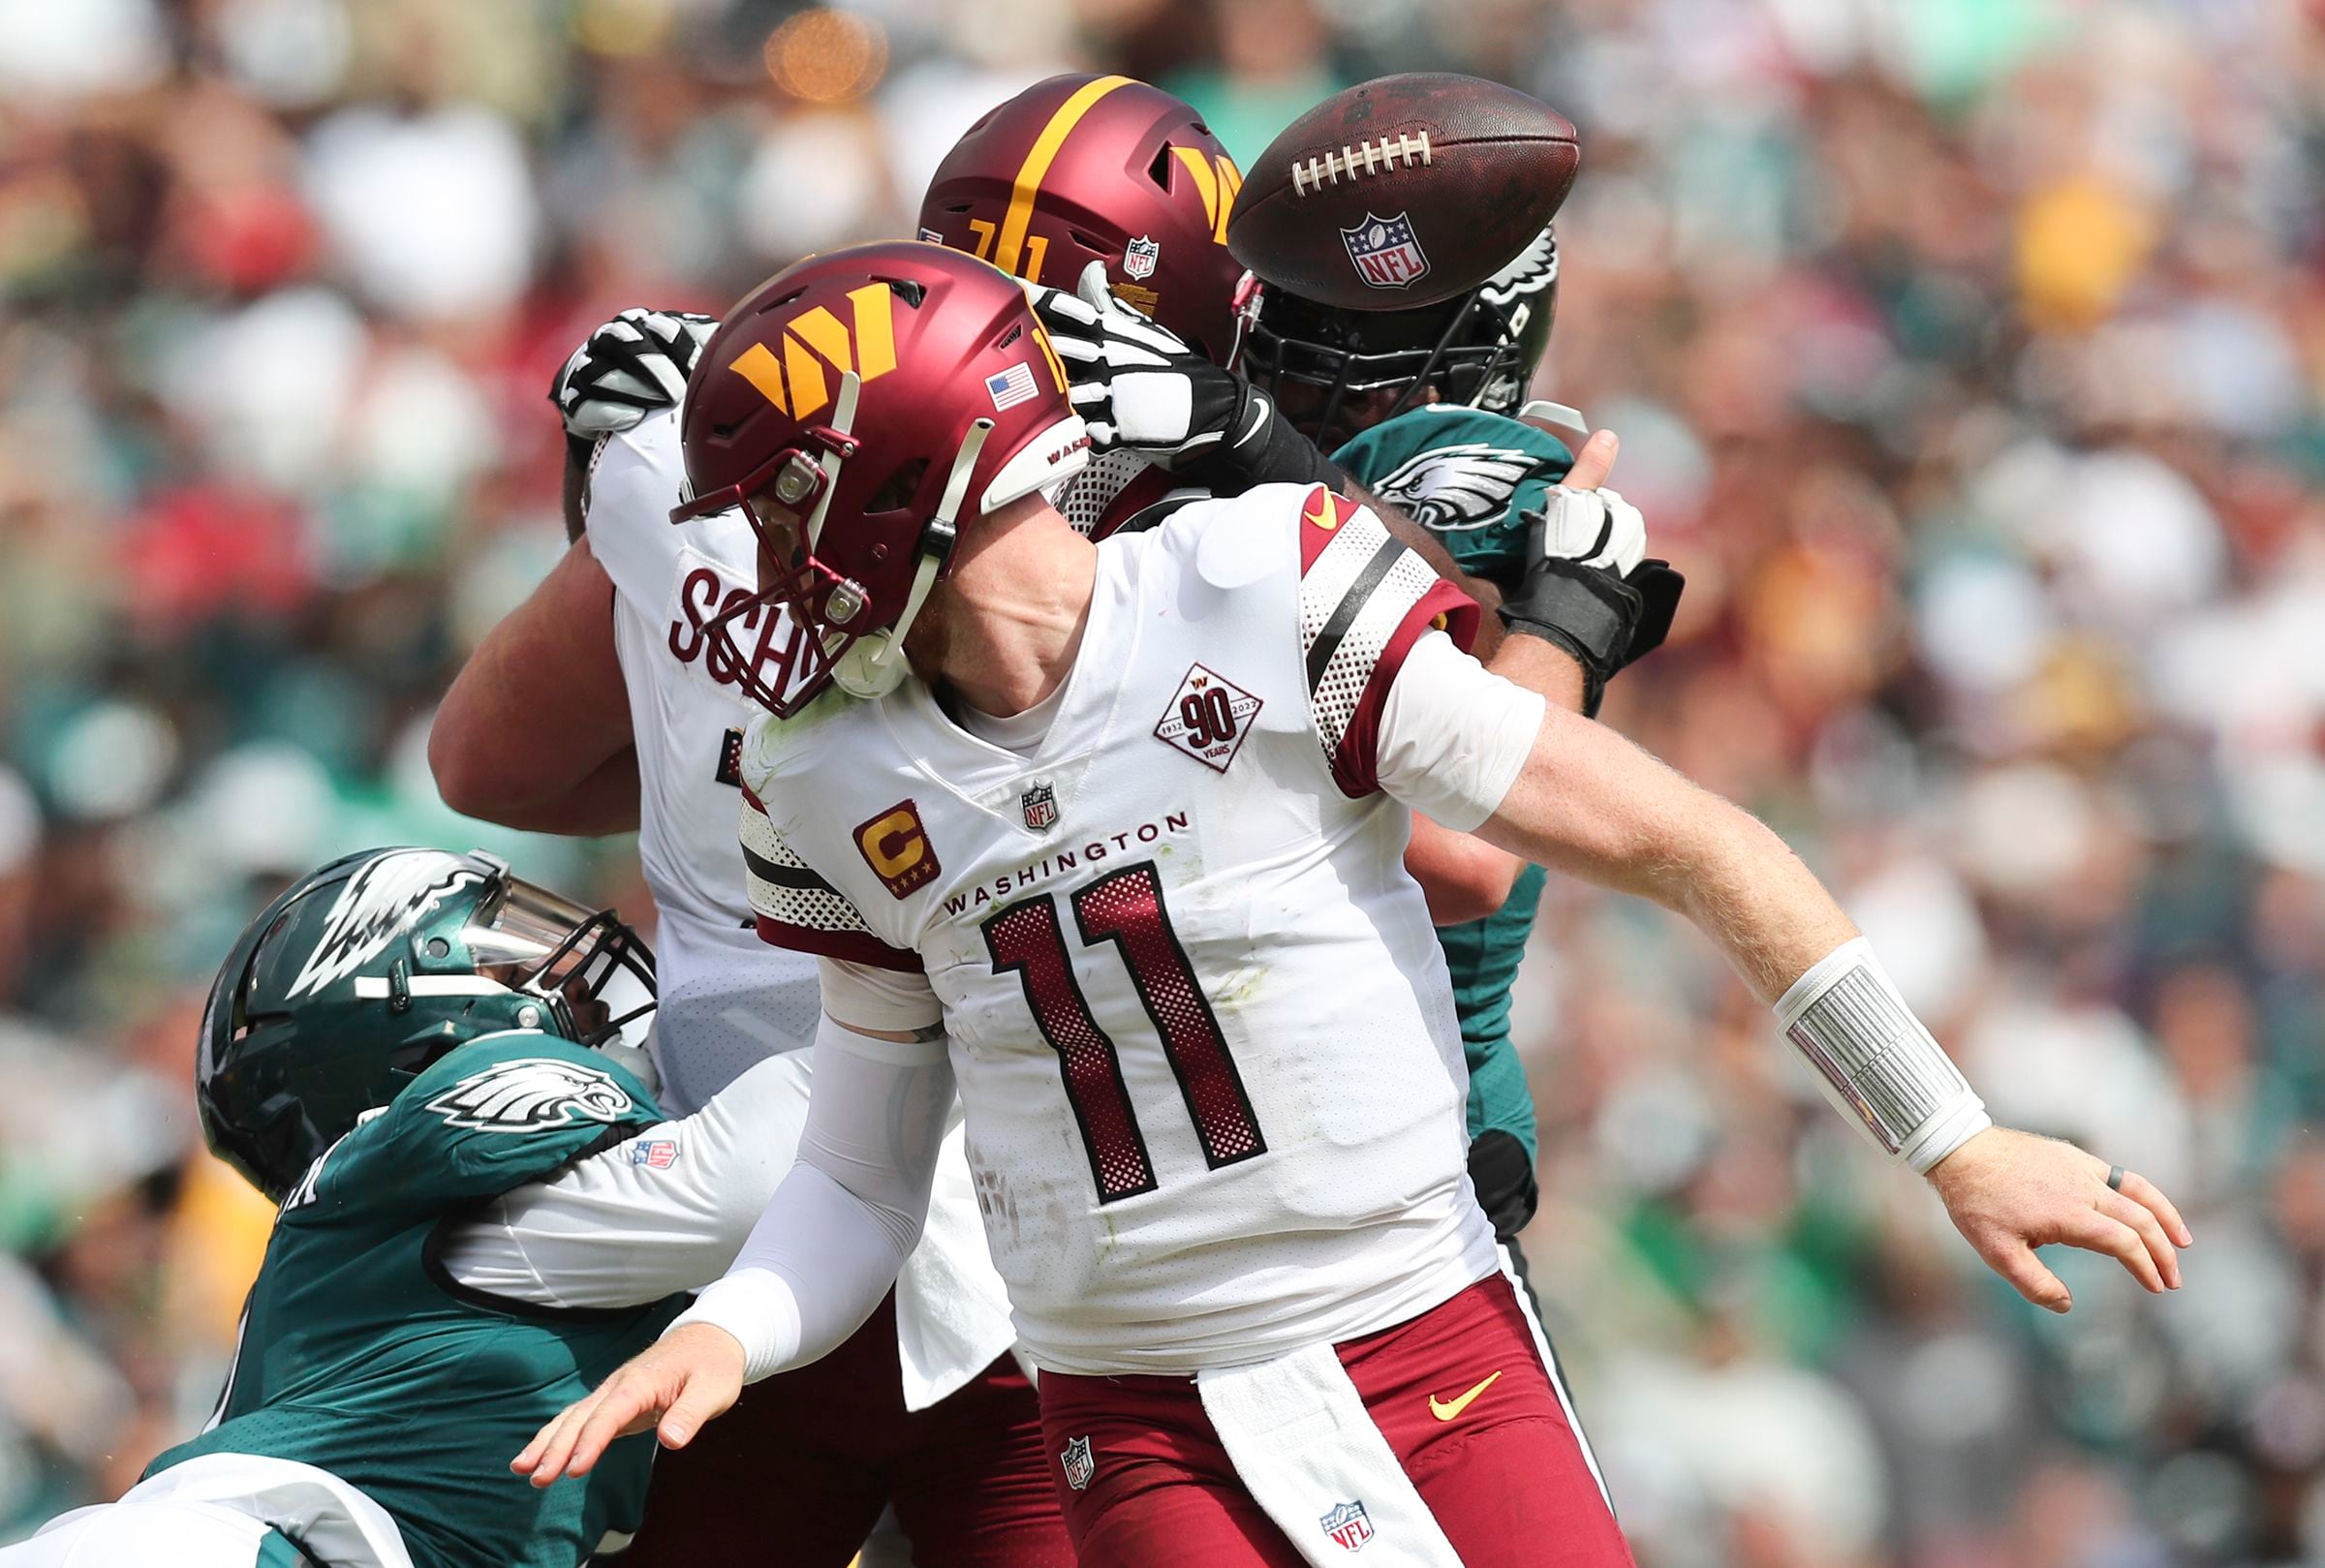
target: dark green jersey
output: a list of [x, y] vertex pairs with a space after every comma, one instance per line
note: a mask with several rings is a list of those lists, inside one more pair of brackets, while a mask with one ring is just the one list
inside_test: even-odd
[[[1574, 458], [1565, 444], [1545, 431], [1504, 415], [1455, 406], [1430, 405], [1410, 412], [1359, 435], [1333, 454], [1333, 460], [1357, 482], [1432, 531], [1465, 570], [1496, 581], [1512, 581], [1523, 567], [1528, 528], [1519, 513], [1540, 508]], [[1492, 1128], [1507, 1132], [1524, 1144], [1530, 1162], [1536, 1152], [1533, 1102], [1508, 1030], [1510, 991], [1528, 941], [1545, 876], [1538, 868], [1528, 868], [1502, 909], [1481, 920], [1438, 930], [1452, 980], [1471, 1075], [1469, 1117], [1472, 1138]]]
[[318, 1159], [284, 1203], [246, 1307], [241, 1340], [215, 1423], [199, 1437], [160, 1455], [148, 1474], [211, 1452], [270, 1456], [319, 1466], [358, 1488], [393, 1515], [418, 1568], [575, 1568], [609, 1531], [636, 1529], [654, 1440], [647, 1434], [620, 1441], [589, 1476], [537, 1491], [508, 1464], [539, 1427], [654, 1338], [684, 1303], [678, 1296], [635, 1310], [559, 1311], [478, 1297], [451, 1280], [435, 1260], [441, 1233], [484, 1202], [663, 1120], [647, 1090], [604, 1056], [549, 1034], [515, 1030], [476, 1039], [444, 1057]]

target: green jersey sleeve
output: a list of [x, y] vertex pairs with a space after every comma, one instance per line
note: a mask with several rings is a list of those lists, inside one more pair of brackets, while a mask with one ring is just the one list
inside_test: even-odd
[[1403, 414], [1355, 437], [1333, 453], [1333, 461], [1360, 485], [1402, 510], [1436, 536], [1465, 570], [1500, 583], [1512, 582], [1524, 564], [1528, 529], [1520, 514], [1543, 507], [1547, 489], [1560, 482], [1574, 457], [1559, 437], [1504, 415], [1449, 405], [1427, 405]]
[[434, 1208], [501, 1194], [665, 1119], [644, 1085], [603, 1054], [551, 1034], [518, 1030], [471, 1040], [430, 1065], [381, 1114], [359, 1127], [326, 1156], [309, 1184], [319, 1202], [403, 1208]]

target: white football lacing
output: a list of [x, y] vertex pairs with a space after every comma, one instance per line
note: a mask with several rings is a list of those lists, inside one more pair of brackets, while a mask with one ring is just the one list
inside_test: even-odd
[[1427, 166], [1434, 160], [1427, 129], [1414, 133], [1405, 133], [1342, 147], [1339, 151], [1293, 164], [1292, 176], [1295, 197], [1321, 190], [1327, 182], [1337, 186], [1344, 172], [1352, 181], [1362, 175], [1386, 172], [1400, 167]]

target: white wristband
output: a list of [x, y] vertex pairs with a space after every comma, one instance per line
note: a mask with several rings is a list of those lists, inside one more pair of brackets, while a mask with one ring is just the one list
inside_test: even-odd
[[796, 1301], [789, 1284], [778, 1275], [767, 1269], [740, 1268], [713, 1282], [664, 1332], [665, 1337], [691, 1323], [706, 1323], [729, 1333], [742, 1346], [746, 1355], [745, 1383], [757, 1382], [789, 1366], [797, 1356], [801, 1339], [801, 1324]]
[[1981, 1100], [1903, 999], [1864, 938], [1843, 944], [1796, 980], [1775, 1006], [1787, 1037], [1814, 1070], [1820, 1090], [1842, 1114], [1856, 1122], [1889, 1158], [1924, 1174], [1992, 1122]]

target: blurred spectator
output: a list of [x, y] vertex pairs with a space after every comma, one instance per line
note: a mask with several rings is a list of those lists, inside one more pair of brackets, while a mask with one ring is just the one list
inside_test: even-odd
[[999, 98], [1056, 69], [1125, 69], [1185, 92], [1243, 158], [1334, 86], [1387, 69], [1472, 69], [1538, 92], [1582, 127], [1586, 171], [1561, 221], [1564, 300], [1543, 389], [1622, 431], [1621, 483], [1691, 582], [1673, 643], [1613, 689], [1608, 719], [1776, 823], [1834, 881], [2003, 1117], [2115, 1151], [2180, 1195], [2200, 1240], [2180, 1297], [2151, 1304], [2085, 1259], [2064, 1263], [2076, 1313], [2038, 1318], [1991, 1280], [1909, 1182], [1877, 1177], [1706, 948], [1651, 910], [1554, 884], [1519, 1004], [1545, 1136], [1536, 1279], [1643, 1563], [2061, 1568], [2325, 1559], [2325, 35], [2314, 5], [2024, 0], [1012, 0], [814, 7], [788, 0], [0, 0], [0, 1537], [122, 1485], [207, 1409], [268, 1216], [199, 1149], [185, 1081], [203, 988], [235, 930], [285, 876], [332, 852], [395, 840], [483, 845], [642, 915], [628, 846], [525, 839], [457, 819], [435, 797], [420, 753], [429, 707], [465, 650], [556, 558], [559, 443], [541, 392], [574, 337], [621, 304], [717, 306], [801, 252], [908, 231], [914, 197], [953, 138]]

